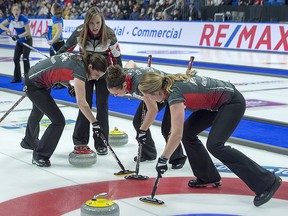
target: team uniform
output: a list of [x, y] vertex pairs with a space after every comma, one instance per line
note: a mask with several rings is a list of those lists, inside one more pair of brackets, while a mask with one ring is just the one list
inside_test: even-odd
[[[5, 20], [7, 19], [5, 18], [0, 18], [0, 23]], [[3, 34], [5, 31], [0, 28], [0, 34]], [[5, 26], [5, 27], [9, 28], [9, 25]]]
[[[80, 47], [80, 52], [85, 49], [85, 50], [89, 52], [96, 53], [104, 55], [107, 59], [109, 65], [113, 65], [118, 64], [122, 67], [122, 60], [121, 56], [120, 47], [116, 36], [114, 32], [111, 28], [107, 26], [108, 33], [112, 35], [112, 36], [107, 42], [106, 44], [100, 44], [100, 37], [93, 38], [88, 34], [87, 42], [87, 46], [84, 48]], [[68, 52], [72, 52], [78, 44], [78, 40], [80, 33], [81, 32], [83, 28], [83, 24], [79, 26], [75, 29], [75, 30], [67, 40], [64, 46], [62, 46], [58, 52], [59, 53]]]
[[[86, 82], [86, 100], [92, 109], [93, 90], [95, 85], [96, 91], [96, 101], [97, 113], [101, 113], [97, 116], [97, 120], [102, 128], [104, 136], [108, 139], [109, 130], [108, 111], [108, 102], [109, 92], [107, 88], [106, 79], [106, 74], [98, 80], [91, 80]], [[107, 60], [109, 65], [114, 64], [112, 65], [118, 64], [122, 67], [122, 61], [120, 49], [116, 36], [114, 32], [111, 28], [107, 27], [109, 32], [112, 37], [108, 40], [106, 44], [100, 43], [100, 37], [93, 38], [89, 33], [87, 39], [87, 47], [80, 47], [80, 52], [85, 49], [88, 52], [97, 53], [105, 56]], [[89, 140], [90, 124], [86, 117], [82, 113], [79, 109], [79, 113], [76, 121], [75, 128], [73, 134], [73, 139], [74, 145], [79, 145], [88, 144]], [[78, 38], [83, 27], [83, 24], [76, 28], [76, 29], [68, 39], [65, 44], [58, 52], [59, 53], [66, 52], [64, 51], [72, 52], [77, 45], [78, 41]], [[99, 138], [98, 143], [103, 143]], [[95, 148], [97, 144], [95, 141]]]
[[[123, 68], [123, 71], [126, 75], [127, 89], [129, 94], [133, 97], [137, 99], [141, 99], [143, 95], [138, 88], [138, 86], [143, 75], [148, 72], [156, 72], [165, 75], [165, 73], [154, 68], [146, 68], [138, 67], [136, 68]], [[145, 145], [142, 146], [142, 158], [146, 160], [153, 160], [157, 158], [157, 153], [154, 141], [152, 138], [150, 130], [148, 128], [147, 133], [147, 139]], [[157, 103], [159, 113], [165, 106], [166, 107], [163, 118], [161, 129], [162, 134], [166, 141], [167, 141], [171, 126], [170, 111], [169, 106], [166, 105], [166, 101], [162, 103]], [[186, 157], [183, 153], [181, 143], [174, 152], [170, 158], [169, 163], [173, 165], [181, 164], [185, 164]], [[133, 120], [133, 124], [136, 131], [138, 131], [141, 125], [142, 121], [142, 117], [143, 101], [141, 101], [138, 107]]]
[[75, 78], [77, 78], [85, 82], [87, 70], [83, 62], [81, 57], [73, 56], [67, 53], [63, 53], [43, 60], [32, 66], [28, 74], [25, 78], [26, 94], [33, 103], [33, 107], [29, 117], [25, 134], [24, 142], [29, 143], [33, 143], [37, 142], [39, 131], [39, 123], [44, 114], [50, 119], [51, 123], [45, 131], [39, 142], [34, 150], [33, 155], [37, 160], [42, 159], [46, 160], [50, 158], [54, 151], [59, 141], [65, 125], [65, 120], [63, 115], [54, 100], [50, 94], [50, 89], [55, 83], [62, 82], [66, 82]]
[[[24, 75], [27, 74], [30, 68], [30, 60], [29, 62], [30, 49], [21, 43], [25, 43], [31, 46], [32, 46], [32, 38], [29, 34], [29, 36], [23, 37], [18, 39], [16, 45], [14, 52], [14, 56], [13, 58], [15, 66], [14, 73], [14, 80], [17, 81], [21, 81], [21, 75], [20, 58], [23, 53], [24, 72]], [[27, 17], [22, 14], [20, 14], [18, 20], [16, 21], [14, 16], [12, 15], [7, 18], [8, 22], [12, 25], [18, 35], [24, 33], [25, 31], [25, 25], [29, 24], [29, 21]]]
[[242, 153], [235, 149], [225, 145], [225, 143], [237, 126], [244, 114], [246, 107], [245, 100], [241, 94], [231, 83], [205, 77], [196, 76], [187, 81], [175, 81], [171, 93], [166, 93], [167, 100], [170, 106], [177, 103], [184, 103], [187, 109], [193, 112], [185, 121], [182, 141], [186, 151], [193, 173], [201, 183], [208, 183], [220, 181], [221, 178], [210, 157], [206, 149], [198, 138], [198, 134], [208, 128], [211, 127], [207, 140], [206, 147], [213, 156], [218, 159], [248, 185], [251, 190], [258, 194], [262, 193], [264, 189], [271, 185], [275, 179], [274, 174], [263, 168]]
[[[53, 15], [48, 24], [48, 28], [47, 37], [48, 40], [52, 40], [55, 35], [57, 31], [56, 27], [54, 26], [59, 23], [61, 23], [63, 27], [64, 26], [63, 19], [62, 17], [58, 18], [54, 15]], [[61, 32], [60, 38], [52, 44], [50, 45], [54, 48], [50, 47], [50, 56], [53, 56], [55, 54], [54, 51], [54, 50], [57, 51], [65, 44], [62, 33]]]

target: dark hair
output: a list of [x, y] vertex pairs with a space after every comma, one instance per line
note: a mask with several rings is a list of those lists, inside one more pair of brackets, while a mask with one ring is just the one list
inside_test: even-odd
[[86, 53], [83, 57], [84, 62], [88, 68], [89, 63], [90, 64], [92, 65], [92, 69], [96, 70], [101, 71], [104, 73], [105, 73], [108, 66], [108, 63], [106, 59], [103, 55], [96, 53]]
[[63, 10], [61, 5], [58, 3], [56, 2], [53, 4], [54, 14], [58, 19], [62, 17]]
[[123, 85], [123, 84], [126, 80], [126, 75], [123, 71], [120, 65], [110, 65], [107, 69], [106, 71], [107, 75], [106, 79], [107, 87], [110, 88], [116, 87], [118, 89], [122, 89]]
[[[92, 64], [92, 69], [99, 71], [101, 71], [104, 73], [105, 73], [108, 66], [108, 63], [106, 59], [103, 55], [96, 53], [92, 53], [88, 52], [84, 54], [77, 54], [70, 56], [70, 58], [76, 61], [83, 61], [86, 69], [87, 67], [88, 69], [88, 65]], [[88, 70], [88, 77], [91, 75]]]

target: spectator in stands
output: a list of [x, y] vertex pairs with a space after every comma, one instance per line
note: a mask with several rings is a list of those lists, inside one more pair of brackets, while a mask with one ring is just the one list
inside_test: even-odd
[[[85, 11], [87, 10], [84, 10], [85, 4], [85, 2], [83, 1], [81, 1], [77, 9], [77, 10], [80, 16], [82, 14], [83, 10]], [[87, 3], [87, 5], [88, 5], [88, 4]]]
[[162, 1], [160, 5], [160, 1], [158, 1], [154, 4], [156, 5], [154, 9], [155, 9], [155, 13], [161, 12], [164, 11], [163, 6], [163, 5]]
[[176, 7], [180, 8], [182, 4], [182, 0], [176, 0], [175, 5], [175, 9]]
[[133, 12], [134, 4], [132, 0], [128, 0], [127, 13], [130, 14]]
[[180, 12], [179, 8], [177, 7], [173, 10], [172, 19], [172, 20], [177, 21], [182, 20], [182, 14]]
[[198, 11], [195, 6], [194, 3], [190, 3], [189, 6], [189, 21], [194, 20], [198, 20], [199, 18]]
[[40, 2], [40, 6], [38, 11], [37, 14], [37, 18], [50, 18], [48, 17], [50, 8], [51, 7], [50, 4], [47, 4], [43, 2]]
[[84, 3], [84, 7], [83, 8], [80, 12], [79, 18], [82, 19], [86, 18], [85, 17], [86, 11], [90, 10], [89, 9], [89, 4], [88, 3]]
[[124, 13], [125, 10], [128, 11], [128, 7], [125, 1], [126, 0], [121, 0], [123, 1], [119, 1], [118, 4], [119, 7], [122, 12]]
[[153, 14], [152, 19], [152, 20], [159, 21], [163, 20], [163, 12], [161, 11], [157, 12], [154, 8], [152, 14]]
[[149, 0], [142, 0], [137, 2], [138, 4], [140, 1], [140, 5], [141, 7], [139, 8], [144, 8], [146, 12], [146, 8], [147, 9], [149, 4]]
[[148, 19], [147, 14], [145, 8], [141, 8], [139, 16], [139, 20], [147, 20]]
[[218, 5], [221, 3], [215, 4], [214, 0], [207, 0], [207, 6], [211, 6]]
[[232, 5], [232, 0], [221, 0], [220, 4], [219, 5], [219, 6], [228, 5]]
[[[104, 12], [106, 8], [110, 8], [109, 4], [111, 3], [107, 1], [109, 0], [104, 0], [106, 1], [101, 1], [102, 4], [100, 5], [102, 6], [101, 11]], [[104, 2], [104, 3], [103, 4], [103, 2]]]
[[248, 5], [248, 1], [251, 1], [249, 0], [239, 0], [237, 4], [239, 6], [247, 6]]
[[59, 4], [60, 4], [62, 8], [65, 8], [67, 5], [65, 1], [64, 0], [60, 0]]
[[175, 5], [175, 0], [169, 0], [167, 4], [164, 6], [163, 7], [163, 14], [164, 18], [162, 19], [167, 20], [173, 20], [172, 14], [173, 15], [176, 4]]
[[181, 15], [182, 15], [182, 20], [189, 20], [189, 7], [186, 3], [186, 0], [181, 0], [180, 7], [178, 7]]
[[111, 13], [111, 8], [109, 7], [105, 7], [107, 8], [104, 8], [102, 12], [103, 12], [105, 19], [108, 20], [113, 19], [114, 16], [112, 12]]
[[2, 16], [3, 18], [7, 7], [3, 1], [4, 0], [0, 0], [0, 13]]
[[152, 20], [153, 14], [153, 8], [151, 7], [149, 7], [146, 14], [147, 20]]
[[116, 1], [112, 1], [110, 9], [111, 9], [112, 14], [116, 14], [115, 13], [118, 7], [118, 5]]
[[72, 7], [71, 9], [71, 13], [69, 17], [69, 19], [78, 19], [79, 18], [79, 14], [76, 8], [77, 7]]
[[120, 8], [117, 8], [114, 18], [116, 20], [123, 20], [124, 19], [124, 15]]
[[72, 12], [71, 13], [72, 8], [72, 4], [70, 3], [68, 3], [64, 10], [63, 14], [64, 18], [65, 19], [69, 19], [70, 16]]
[[34, 7], [33, 3], [29, 2], [25, 2], [21, 4], [24, 4], [24, 7], [23, 14], [26, 14], [24, 15], [30, 18], [34, 18]]
[[254, 5], [263, 5], [263, 0], [254, 0], [253, 6]]
[[148, 9], [150, 6], [152, 9], [156, 7], [155, 0], [149, 0], [149, 4], [147, 5]]
[[125, 20], [129, 20], [129, 15], [130, 15], [127, 10], [124, 10], [123, 13], [123, 19]]
[[129, 17], [129, 20], [138, 20], [139, 18], [140, 13], [139, 12], [139, 6], [135, 5], [133, 8], [133, 10]]

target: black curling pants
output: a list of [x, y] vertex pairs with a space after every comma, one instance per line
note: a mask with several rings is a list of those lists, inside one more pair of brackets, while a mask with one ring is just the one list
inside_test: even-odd
[[[16, 46], [14, 51], [14, 55], [13, 59], [15, 67], [14, 70], [14, 79], [17, 80], [21, 80], [22, 78], [21, 73], [20, 58], [23, 53], [24, 74], [24, 76], [29, 72], [30, 66], [30, 62], [29, 58], [31, 50], [31, 49], [23, 45], [22, 43], [18, 42], [17, 41]], [[28, 39], [24, 41], [24, 43], [29, 45], [32, 46], [32, 37], [28, 37]]]
[[[96, 80], [86, 81], [85, 85], [86, 91], [86, 99], [91, 109], [92, 107], [92, 101], [93, 97], [94, 87], [95, 85], [96, 94], [96, 98], [97, 116], [96, 118], [103, 130], [104, 136], [108, 139], [109, 130], [108, 113], [108, 103], [109, 91], [108, 91], [105, 77], [101, 77], [98, 81]], [[85, 145], [89, 143], [90, 129], [90, 123], [81, 111], [79, 110], [73, 134], [73, 139], [74, 145]], [[94, 140], [95, 148], [98, 144], [102, 144], [102, 142], [99, 138], [99, 140]]]
[[205, 110], [200, 110], [192, 113], [185, 122], [182, 142], [185, 148], [189, 161], [191, 167], [195, 176], [205, 182], [219, 181], [221, 178], [210, 157], [206, 149], [196, 135], [211, 126], [206, 145], [208, 150], [213, 156], [221, 161], [225, 165], [235, 174], [248, 185], [249, 188], [257, 194], [264, 192], [272, 184], [275, 179], [273, 173], [261, 167], [255, 162], [239, 151], [225, 144], [236, 128], [244, 114], [246, 105], [243, 96], [235, 88], [235, 94], [230, 102], [221, 106], [217, 112], [213, 112]]
[[[171, 125], [171, 119], [169, 106], [167, 106], [166, 105], [166, 103], [157, 103], [158, 109], [158, 111], [160, 111], [166, 106], [162, 122], [161, 126], [161, 130], [162, 134], [166, 141], [167, 141], [169, 133], [170, 133]], [[157, 157], [157, 153], [154, 140], [153, 139], [151, 135], [150, 129], [148, 129], [147, 134], [147, 139], [145, 145], [142, 146], [142, 157], [146, 159], [151, 160], [155, 159]], [[182, 163], [182, 160], [187, 157], [183, 154], [183, 150], [181, 144], [180, 144], [174, 152], [170, 158], [169, 161], [170, 164], [175, 164]], [[133, 125], [136, 131], [138, 131], [141, 125], [142, 113], [143, 105], [144, 101], [141, 101], [137, 109], [133, 119]]]
[[29, 143], [33, 143], [38, 138], [39, 132], [39, 124], [43, 116], [46, 115], [51, 122], [46, 129], [32, 155], [37, 159], [49, 159], [52, 155], [56, 148], [62, 134], [65, 124], [65, 119], [62, 113], [59, 108], [50, 94], [50, 90], [42, 88], [38, 88], [33, 85], [26, 84], [27, 88], [26, 94], [33, 103], [33, 107], [29, 117], [25, 134], [24, 140]]

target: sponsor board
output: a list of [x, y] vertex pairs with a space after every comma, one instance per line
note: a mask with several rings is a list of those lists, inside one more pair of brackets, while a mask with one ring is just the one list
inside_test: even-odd
[[[140, 21], [133, 22], [118, 20], [106, 20], [107, 25], [113, 29], [120, 43], [121, 42], [150, 44], [180, 46], [211, 48], [219, 48], [254, 51], [283, 52], [288, 52], [288, 25], [284, 23], [236, 23], [196, 22], [177, 22], [177, 25], [171, 25], [172, 22], [160, 21], [162, 22]], [[49, 19], [31, 19], [30, 25], [32, 36], [39, 36], [48, 30], [47, 29]], [[79, 25], [83, 24], [83, 20], [64, 20], [63, 35], [64, 38], [68, 38]]]

